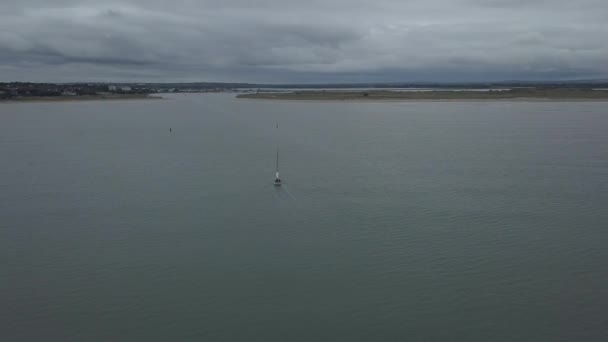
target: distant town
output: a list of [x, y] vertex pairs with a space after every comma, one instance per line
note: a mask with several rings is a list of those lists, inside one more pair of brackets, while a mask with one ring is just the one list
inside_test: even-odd
[[110, 96], [114, 97], [140, 95], [143, 96], [156, 93], [187, 92], [212, 92], [225, 91], [229, 89], [225, 87], [194, 87], [181, 85], [137, 84], [116, 84], [94, 83], [75, 83], [67, 84], [45, 83], [15, 82], [9, 83], [0, 83], [0, 100], [5, 100], [31, 98], [41, 97], [46, 98], [97, 97]]
[[152, 94], [161, 93], [187, 93], [232, 92], [248, 93], [271, 92], [275, 89], [330, 89], [335, 88], [358, 89], [365, 88], [378, 89], [401, 88], [462, 89], [473, 89], [477, 88], [496, 89], [530, 88], [543, 89], [578, 89], [582, 90], [601, 89], [608, 89], [608, 80], [591, 80], [589, 81], [533, 82], [518, 81], [485, 83], [370, 83], [346, 84], [279, 84], [219, 83], [203, 82], [193, 83], [42, 83], [18, 82], [0, 83], [0, 100], [10, 101], [15, 100], [33, 100], [42, 99], [57, 100], [145, 98]]

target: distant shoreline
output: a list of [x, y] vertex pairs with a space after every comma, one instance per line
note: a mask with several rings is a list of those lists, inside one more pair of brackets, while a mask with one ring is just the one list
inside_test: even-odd
[[557, 89], [516, 89], [500, 91], [447, 91], [443, 90], [431, 91], [392, 91], [382, 90], [360, 91], [298, 91], [283, 93], [263, 93], [241, 94], [236, 98], [246, 99], [281, 100], [324, 101], [367, 101], [371, 102], [386, 101], [485, 101], [608, 101], [608, 91], [599, 90]]
[[72, 96], [45, 96], [35, 97], [37, 96], [4, 99], [0, 99], [0, 104], [5, 103], [20, 103], [43, 102], [70, 102], [93, 101], [114, 101], [137, 100], [157, 100], [163, 98], [159, 96], [152, 96], [145, 94], [129, 94], [127, 95], [94, 95]]

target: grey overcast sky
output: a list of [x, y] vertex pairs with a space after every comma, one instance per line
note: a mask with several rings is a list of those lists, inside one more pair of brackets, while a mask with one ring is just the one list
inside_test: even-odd
[[590, 79], [608, 78], [608, 0], [335, 0], [127, 0], [123, 1], [77, 0], [0, 0], [0, 81], [175, 81], [316, 82], [466, 81]]

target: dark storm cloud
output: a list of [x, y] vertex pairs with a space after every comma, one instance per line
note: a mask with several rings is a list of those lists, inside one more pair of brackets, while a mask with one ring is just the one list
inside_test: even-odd
[[596, 0], [437, 0], [415, 1], [384, 0], [370, 1], [350, 0], [300, 1], [262, 0], [255, 1], [235, 0], [174, 1], [140, 0], [109, 2], [79, 0], [4, 0], [0, 5], [0, 80], [55, 80], [59, 81], [98, 80], [186, 81], [199, 80], [278, 82], [435, 81], [521, 79], [606, 78], [608, 74], [608, 23], [608, 2]]

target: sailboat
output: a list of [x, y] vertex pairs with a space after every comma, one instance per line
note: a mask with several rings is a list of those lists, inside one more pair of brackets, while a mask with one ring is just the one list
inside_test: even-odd
[[[280, 179], [279, 172], [279, 149], [278, 144], [277, 142], [276, 155], [276, 169], [275, 178], [273, 182], [274, 185], [277, 186], [281, 186], [282, 184], [282, 180]], [[276, 126], [277, 130], [278, 128], [278, 123]]]

